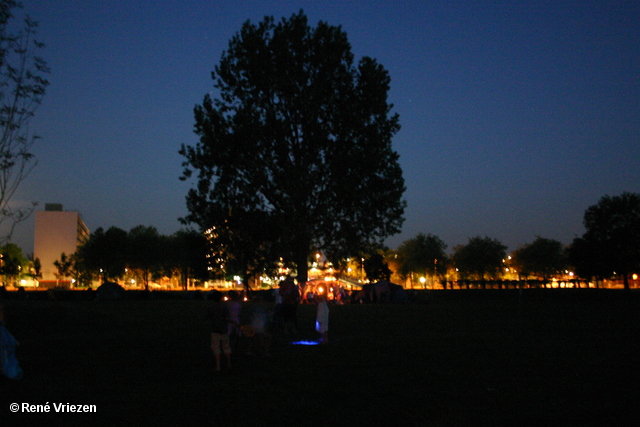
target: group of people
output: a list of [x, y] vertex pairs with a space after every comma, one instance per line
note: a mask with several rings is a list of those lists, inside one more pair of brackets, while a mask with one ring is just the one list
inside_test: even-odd
[[351, 302], [351, 294], [346, 290], [340, 284], [320, 281], [321, 282], [310, 282], [303, 288], [301, 293], [302, 297], [302, 303], [313, 304], [317, 304], [317, 296], [320, 295], [324, 296], [329, 301], [338, 305], [346, 304]]
[[[285, 332], [293, 331], [297, 331], [297, 306], [301, 299], [301, 294], [299, 289], [292, 278], [288, 277], [280, 283], [279, 288], [276, 293], [276, 310], [280, 309], [281, 317]], [[329, 311], [326, 294], [322, 292], [315, 292], [313, 296], [314, 301], [317, 305], [316, 324], [316, 330], [320, 335], [320, 339], [323, 344], [328, 343], [328, 331]], [[309, 302], [312, 297], [308, 296], [306, 301]]]
[[[275, 308], [272, 319], [269, 309], [261, 299], [257, 298], [254, 302], [248, 323], [243, 325], [241, 319], [242, 302], [240, 296], [237, 292], [230, 292], [228, 300], [223, 302], [223, 294], [219, 292], [213, 292], [210, 297], [212, 304], [208, 307], [207, 316], [211, 337], [211, 346], [215, 359], [215, 371], [221, 371], [223, 356], [227, 368], [231, 368], [231, 362], [232, 346], [235, 341], [237, 350], [237, 343], [241, 336], [249, 338], [249, 353], [255, 352], [268, 357], [272, 338], [268, 331], [271, 325], [289, 335], [295, 334], [298, 328], [297, 307], [300, 302], [300, 292], [292, 277], [288, 277], [280, 283], [279, 288], [275, 290]], [[320, 335], [320, 341], [324, 344], [328, 343], [328, 333], [329, 309], [326, 296], [319, 294], [315, 297], [317, 303], [316, 330]]]
[[[276, 310], [280, 309], [281, 317], [285, 332], [295, 332], [297, 329], [297, 306], [300, 301], [300, 290], [291, 277], [288, 277], [280, 283], [279, 288], [276, 293]], [[320, 335], [320, 339], [323, 344], [328, 344], [328, 333], [329, 311], [327, 301], [327, 297], [323, 292], [314, 293], [314, 300], [317, 305], [316, 324], [316, 330]]]

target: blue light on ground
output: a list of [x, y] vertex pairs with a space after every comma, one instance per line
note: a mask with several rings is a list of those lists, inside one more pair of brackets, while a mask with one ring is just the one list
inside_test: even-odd
[[298, 341], [290, 343], [293, 345], [316, 345], [320, 344], [320, 341], [312, 341], [302, 340], [304, 341]]

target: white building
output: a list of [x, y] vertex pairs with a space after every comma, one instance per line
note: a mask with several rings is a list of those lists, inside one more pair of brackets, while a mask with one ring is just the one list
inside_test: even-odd
[[62, 252], [69, 256], [76, 252], [77, 248], [89, 239], [89, 231], [77, 211], [64, 211], [62, 204], [45, 204], [45, 211], [35, 211], [34, 258], [39, 258], [41, 265], [42, 277], [40, 281], [40, 286], [50, 288], [56, 285], [56, 274], [57, 270], [53, 263], [60, 259]]

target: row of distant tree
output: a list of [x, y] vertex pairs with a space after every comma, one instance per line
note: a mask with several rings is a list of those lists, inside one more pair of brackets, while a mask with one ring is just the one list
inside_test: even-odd
[[[128, 231], [115, 227], [111, 227], [105, 231], [102, 227], [92, 233], [89, 240], [72, 254], [61, 253], [59, 258], [54, 262], [56, 279], [65, 284], [73, 281], [75, 287], [85, 287], [95, 282], [132, 280], [148, 289], [150, 283], [163, 278], [176, 279], [184, 289], [190, 281], [204, 281], [209, 278], [207, 241], [203, 234], [192, 230], [182, 230], [170, 236], [161, 235], [155, 227], [139, 225]], [[4, 282], [8, 284], [16, 284], [19, 278], [42, 279], [40, 259], [28, 259], [15, 244], [9, 243], [2, 247], [0, 272], [5, 278]]]
[[[398, 275], [404, 279], [416, 274], [422, 277], [441, 278], [447, 277], [460, 280], [492, 280], [503, 279], [506, 275], [520, 279], [538, 279], [547, 281], [555, 277], [565, 276], [567, 271], [573, 272], [577, 278], [601, 280], [616, 276], [623, 279], [625, 288], [629, 288], [629, 275], [640, 272], [640, 195], [633, 193], [624, 193], [615, 197], [605, 196], [596, 204], [588, 208], [584, 215], [584, 224], [586, 231], [582, 237], [576, 238], [568, 247], [556, 240], [540, 237], [507, 255], [507, 246], [495, 239], [480, 236], [471, 238], [467, 244], [454, 247], [450, 257], [446, 252], [447, 245], [437, 236], [430, 234], [420, 234], [406, 241], [394, 252], [387, 254], [386, 259], [395, 264]], [[369, 273], [374, 278], [384, 277], [384, 268], [371, 268]]]
[[80, 284], [85, 285], [95, 280], [106, 281], [114, 281], [122, 279], [125, 275], [148, 289], [150, 282], [165, 278], [177, 278], [185, 289], [190, 280], [204, 281], [209, 277], [207, 269], [207, 241], [201, 233], [191, 230], [183, 230], [169, 236], [161, 235], [155, 227], [139, 225], [127, 232], [117, 227], [111, 227], [105, 231], [102, 227], [93, 232], [88, 241], [73, 254], [64, 254], [54, 263], [58, 272], [57, 276], [61, 281], [72, 277]]
[[[539, 237], [508, 255], [506, 246], [496, 239], [478, 236], [469, 239], [468, 243], [454, 247], [451, 256], [446, 253], [446, 245], [438, 236], [422, 233], [404, 242], [398, 249], [385, 257], [394, 268], [398, 277], [403, 280], [414, 280], [422, 278], [429, 278], [433, 280], [489, 281], [507, 278], [513, 280], [539, 279], [546, 282], [552, 278], [566, 275], [569, 270], [573, 270], [568, 248], [563, 247], [562, 243], [556, 240]], [[365, 263], [365, 269], [371, 280], [387, 278], [375, 270], [369, 272]]]
[[[421, 233], [404, 242], [395, 250], [384, 250], [352, 258], [356, 264], [363, 260], [362, 268], [351, 268], [347, 260], [330, 260], [336, 274], [361, 278], [361, 270], [369, 280], [389, 279], [393, 275], [402, 279], [425, 277], [434, 280], [498, 280], [506, 277], [547, 281], [555, 277], [565, 276], [568, 270], [585, 280], [621, 277], [627, 288], [629, 275], [640, 270], [640, 194], [624, 193], [614, 197], [605, 196], [596, 204], [587, 209], [584, 216], [585, 233], [567, 246], [556, 240], [540, 237], [508, 254], [507, 247], [497, 240], [487, 237], [473, 237], [465, 244], [454, 247], [451, 254], [447, 254], [447, 246], [437, 235]], [[155, 228], [141, 225], [127, 231], [114, 227], [96, 230], [87, 242], [73, 254], [62, 254], [55, 264], [58, 279], [65, 282], [73, 278], [80, 287], [95, 281], [122, 280], [126, 275], [147, 288], [150, 282], [165, 278], [176, 278], [185, 288], [189, 281], [200, 281], [243, 274], [243, 270], [234, 270], [233, 264], [220, 259], [216, 260], [205, 234], [192, 230], [182, 230], [170, 236], [161, 235]], [[15, 278], [22, 274], [38, 278], [40, 267], [38, 260], [29, 261], [15, 244], [3, 245], [0, 272], [6, 277]], [[274, 276], [282, 265], [279, 259], [274, 259], [262, 273]]]

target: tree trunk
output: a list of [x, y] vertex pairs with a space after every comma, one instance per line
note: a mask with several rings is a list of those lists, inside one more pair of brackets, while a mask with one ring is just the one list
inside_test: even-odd
[[306, 251], [299, 250], [295, 252], [295, 257], [294, 261], [296, 265], [297, 269], [297, 279], [300, 286], [304, 286], [307, 281], [308, 277], [308, 269], [307, 260], [308, 252]]
[[307, 259], [309, 256], [309, 250], [310, 246], [309, 242], [305, 240], [305, 241], [297, 243], [293, 255], [293, 262], [295, 263], [298, 270], [298, 285], [303, 286], [307, 283], [308, 275], [308, 268]]
[[242, 282], [246, 292], [246, 295], [249, 296], [251, 292], [251, 288], [250, 283], [251, 279], [253, 276], [254, 275], [250, 273], [246, 273], [243, 277], [243, 278]]
[[181, 281], [185, 291], [189, 290], [188, 289], [189, 279], [189, 269], [183, 269], [183, 271], [181, 275]]

